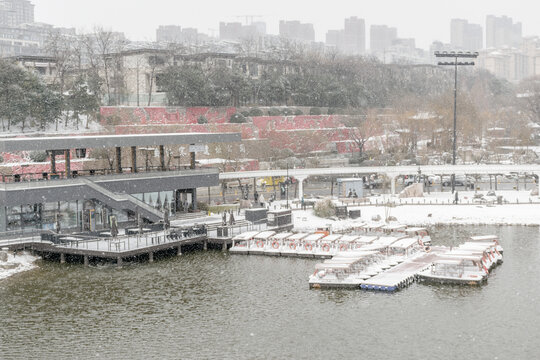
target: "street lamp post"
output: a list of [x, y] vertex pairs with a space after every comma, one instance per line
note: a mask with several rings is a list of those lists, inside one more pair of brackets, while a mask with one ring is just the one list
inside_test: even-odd
[[289, 190], [288, 192], [289, 186], [289, 170], [288, 161], [287, 164], [287, 174], [285, 183], [286, 185], [286, 207], [288, 210], [289, 206], [289, 201], [288, 203], [289, 197]]
[[[473, 66], [476, 64], [472, 61], [470, 62], [462, 61], [458, 61], [458, 58], [477, 58], [479, 54], [478, 52], [474, 52], [450, 51], [451, 52], [443, 51], [441, 52], [437, 51], [433, 54], [438, 58], [452, 58], [455, 60], [452, 62], [438, 62], [438, 65], [445, 66], [454, 66], [454, 106], [453, 129], [453, 153], [452, 164], [455, 165], [456, 163], [456, 157], [457, 129], [456, 131], [457, 123], [457, 70], [458, 66]], [[454, 193], [455, 189], [455, 173], [451, 175], [452, 193]]]

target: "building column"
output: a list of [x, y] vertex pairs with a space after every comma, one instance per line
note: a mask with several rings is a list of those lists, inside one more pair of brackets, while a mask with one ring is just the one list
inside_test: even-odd
[[160, 169], [161, 171], [165, 171], [165, 156], [164, 145], [159, 145], [159, 149], [160, 165]]
[[390, 176], [391, 186], [391, 195], [394, 196], [396, 195], [396, 181], [397, 177], [396, 175], [392, 175]]
[[63, 264], [65, 263], [65, 253], [60, 253], [60, 263]]
[[132, 146], [131, 149], [131, 155], [132, 171], [133, 173], [137, 173], [137, 152], [136, 154], [137, 149], [136, 146]]
[[122, 161], [121, 159], [122, 155], [121, 151], [121, 147], [116, 147], [116, 169], [117, 173], [122, 173]]
[[195, 188], [191, 190], [192, 196], [193, 210], [196, 211], [198, 210], [197, 203], [197, 189]]
[[83, 256], [84, 266], [89, 266], [89, 257], [88, 255], [85, 255]]
[[196, 165], [196, 153], [194, 152], [190, 152], [190, 169], [195, 169]]
[[70, 150], [68, 149], [66, 150], [64, 150], [65, 164], [65, 176], [66, 178], [70, 178], [71, 176], [71, 163]]
[[51, 169], [51, 173], [54, 174], [56, 173], [56, 154], [54, 150], [51, 150], [50, 153]]
[[154, 262], [154, 256], [153, 256], [154, 254], [151, 250], [149, 253], [149, 262], [152, 263]]
[[181, 256], [182, 254], [181, 246], [180, 244], [177, 248], [177, 256]]
[[7, 217], [6, 219], [7, 213], [6, 208], [3, 204], [1, 207], [0, 205], [0, 232], [4, 232], [7, 231]]
[[300, 199], [300, 200], [304, 198], [303, 187], [303, 183], [306, 178], [307, 177], [296, 177], [296, 178], [298, 182], [298, 199]]
[[122, 267], [122, 258], [123, 257], [119, 256], [117, 258], [117, 265], [119, 268]]

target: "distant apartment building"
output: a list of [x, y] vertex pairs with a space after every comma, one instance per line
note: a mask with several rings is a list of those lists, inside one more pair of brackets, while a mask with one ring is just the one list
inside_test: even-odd
[[219, 36], [221, 40], [229, 40], [238, 41], [244, 39], [258, 39], [266, 34], [266, 23], [262, 22], [254, 22], [248, 25], [243, 25], [239, 22], [234, 22], [230, 23], [220, 22], [219, 31]]
[[371, 25], [370, 30], [370, 47], [371, 53], [382, 53], [392, 45], [393, 41], [397, 39], [397, 29], [394, 27], [389, 27], [386, 25]]
[[43, 55], [45, 51], [44, 47], [48, 37], [54, 33], [61, 33], [67, 35], [71, 35], [75, 36], [75, 28], [56, 28], [49, 24], [37, 23], [29, 23], [27, 24], [22, 24], [14, 27], [0, 26], [0, 57], [7, 57], [23, 55]]
[[479, 50], [483, 48], [483, 31], [481, 25], [468, 23], [468, 21], [464, 19], [452, 19], [450, 24], [451, 30], [451, 39], [450, 44], [453, 46], [454, 50], [458, 50], [475, 51]]
[[514, 24], [512, 18], [505, 16], [497, 17], [489, 14], [486, 19], [486, 48], [518, 47], [521, 43], [522, 39], [522, 24], [519, 22]]
[[288, 39], [307, 42], [311, 42], [315, 41], [315, 33], [313, 24], [307, 23], [301, 23], [295, 20], [291, 21], [280, 20], [279, 25], [279, 34], [280, 36]]
[[34, 22], [34, 5], [28, 0], [0, 0], [0, 26], [15, 27], [22, 24]]
[[350, 55], [360, 55], [365, 53], [366, 46], [365, 45], [365, 20], [355, 17], [345, 19], [344, 30], [328, 30], [326, 36], [326, 46], [330, 48], [334, 48], [340, 52]]
[[364, 19], [360, 19], [356, 17], [352, 17], [345, 19], [344, 29], [343, 33], [344, 37], [344, 42], [343, 44], [345, 53], [355, 55], [364, 54], [366, 49], [365, 42], [366, 35], [365, 34], [365, 23]]
[[156, 41], [166, 43], [177, 43], [196, 44], [210, 40], [207, 35], [199, 33], [197, 29], [193, 28], [183, 28], [177, 25], [160, 25], [156, 31]]

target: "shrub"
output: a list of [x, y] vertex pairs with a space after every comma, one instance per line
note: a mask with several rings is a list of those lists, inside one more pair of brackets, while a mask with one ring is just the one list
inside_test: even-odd
[[29, 157], [32, 162], [44, 162], [46, 161], [48, 156], [46, 152], [40, 151], [34, 151], [29, 154]]
[[245, 111], [241, 111], [241, 114], [245, 117], [249, 117], [250, 115], [249, 111], [247, 110], [243, 110]]
[[289, 116], [294, 114], [294, 110], [293, 109], [285, 108], [284, 110], [283, 108], [282, 114], [286, 116]]
[[0, 163], [3, 163], [4, 161], [3, 157], [0, 155]]
[[208, 119], [204, 116], [202, 115], [198, 117], [197, 122], [199, 124], [206, 124], [208, 123]]
[[276, 108], [272, 108], [268, 109], [268, 115], [271, 116], [280, 116], [282, 114], [280, 110]]
[[331, 200], [329, 199], [325, 199], [327, 200], [320, 201], [315, 204], [314, 209], [314, 214], [319, 217], [324, 218], [329, 218], [336, 215], [336, 210], [335, 206]]
[[344, 110], [340, 108], [331, 107], [329, 108], [328, 109], [327, 114], [330, 115], [339, 114], [343, 114], [344, 112]]
[[258, 108], [251, 108], [249, 112], [249, 116], [263, 116], [264, 114], [262, 110]]
[[314, 107], [310, 108], [310, 115], [321, 115], [321, 109], [317, 107]]
[[294, 111], [294, 115], [303, 115], [303, 114], [302, 110], [298, 109], [295, 109]]
[[231, 115], [230, 119], [230, 123], [246, 123], [246, 119], [245, 116], [239, 113], [234, 113], [236, 114]]
[[209, 208], [208, 204], [204, 202], [201, 202], [197, 201], [197, 206], [198, 210], [206, 212], [208, 212]]

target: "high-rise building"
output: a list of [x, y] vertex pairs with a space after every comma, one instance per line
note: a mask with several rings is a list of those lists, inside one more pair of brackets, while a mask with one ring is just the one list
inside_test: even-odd
[[365, 21], [356, 17], [346, 18], [345, 21], [344, 30], [329, 30], [326, 35], [326, 45], [334, 48], [345, 54], [354, 55], [365, 54]]
[[280, 20], [279, 27], [279, 35], [283, 37], [288, 39], [308, 42], [315, 41], [315, 33], [313, 24], [307, 23], [303, 24], [296, 20], [290, 21]]
[[519, 22], [514, 24], [512, 18], [505, 16], [497, 17], [489, 14], [486, 19], [486, 48], [516, 47], [520, 45], [522, 41], [522, 24]]
[[471, 51], [475, 51], [483, 48], [483, 34], [482, 27], [477, 24], [470, 24], [467, 20], [461, 19], [451, 19], [451, 45], [456, 49], [466, 50]]
[[393, 27], [389, 27], [385, 25], [371, 25], [370, 30], [370, 49], [372, 53], [381, 53], [391, 46], [397, 38], [397, 29]]
[[360, 19], [356, 17], [352, 17], [345, 19], [343, 37], [344, 37], [343, 41], [344, 53], [356, 55], [365, 53], [365, 23], [364, 19]]
[[14, 27], [22, 24], [34, 22], [34, 5], [28, 0], [0, 0], [0, 26]]
[[182, 34], [182, 30], [181, 26], [173, 25], [160, 25], [156, 31], [156, 42], [181, 42]]
[[220, 22], [220, 40], [233, 40], [237, 41], [243, 39], [255, 38], [256, 39], [266, 34], [266, 23], [262, 22], [254, 22], [249, 25], [243, 25], [239, 22], [228, 23]]

